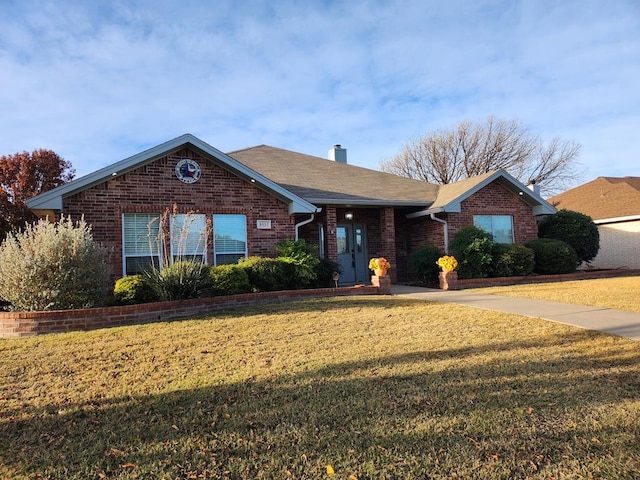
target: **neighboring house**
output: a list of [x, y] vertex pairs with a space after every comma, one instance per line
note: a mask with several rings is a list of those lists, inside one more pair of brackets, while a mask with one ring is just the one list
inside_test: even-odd
[[600, 238], [600, 251], [590, 265], [594, 268], [640, 268], [640, 177], [599, 177], [594, 180], [555, 196], [547, 200], [558, 209], [565, 209], [582, 213], [590, 216], [598, 227]]
[[[225, 154], [189, 133], [30, 199], [27, 204], [39, 217], [58, 218], [60, 214], [84, 219], [92, 225], [94, 238], [114, 250], [114, 277], [137, 273], [161, 253], [151, 239], [164, 233], [172, 250], [204, 258], [210, 264], [235, 263], [239, 258], [253, 255], [274, 256], [276, 243], [287, 238], [301, 238], [318, 245], [320, 255], [339, 262], [342, 269], [341, 284], [364, 283], [370, 281], [369, 257], [385, 256], [393, 266], [389, 273], [394, 282], [410, 278], [408, 259], [411, 252], [427, 242], [445, 250], [449, 240], [460, 227], [476, 224], [492, 232], [497, 241], [520, 243], [537, 237], [537, 216], [556, 213], [551, 205], [505, 172], [500, 170], [452, 184], [440, 186], [346, 164], [346, 150], [337, 145], [329, 151], [329, 160], [263, 145]], [[184, 223], [189, 223], [189, 235], [185, 239], [175, 234]], [[159, 219], [167, 210], [172, 212], [161, 227]]]

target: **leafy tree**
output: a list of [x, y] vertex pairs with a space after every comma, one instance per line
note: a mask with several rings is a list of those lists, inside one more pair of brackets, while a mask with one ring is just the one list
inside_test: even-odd
[[539, 224], [539, 238], [549, 238], [561, 240], [569, 244], [575, 251], [578, 256], [578, 264], [582, 262], [589, 262], [595, 258], [600, 248], [599, 235], [598, 228], [590, 217], [584, 214], [577, 212], [564, 209], [553, 215], [545, 217]]
[[8, 233], [23, 228], [26, 224], [37, 220], [36, 216], [27, 208], [25, 201], [36, 195], [61, 185], [73, 179], [75, 173], [70, 164], [51, 150], [39, 149], [31, 153], [25, 152], [0, 156], [0, 240], [4, 239]]
[[568, 184], [574, 182], [577, 176], [576, 163], [580, 150], [580, 145], [572, 141], [565, 141], [555, 138], [545, 145], [539, 137], [531, 133], [521, 122], [514, 120], [502, 120], [489, 116], [485, 122], [474, 123], [469, 121], [460, 122], [454, 129], [434, 132], [409, 141], [395, 157], [381, 162], [381, 169], [387, 172], [436, 184], [447, 184], [502, 168], [524, 183], [534, 181], [549, 194], [563, 191]]

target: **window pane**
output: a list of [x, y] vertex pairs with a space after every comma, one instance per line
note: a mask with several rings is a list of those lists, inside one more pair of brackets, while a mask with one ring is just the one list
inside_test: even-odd
[[216, 265], [235, 264], [237, 264], [240, 259], [245, 258], [245, 255], [237, 254], [219, 254], [217, 255], [216, 256]]
[[512, 217], [507, 215], [497, 215], [493, 217], [493, 238], [495, 242], [500, 243], [513, 243], [513, 238]]
[[171, 234], [171, 241], [172, 255], [175, 257], [186, 257], [193, 258], [194, 256], [202, 258], [205, 256], [206, 248], [206, 215], [202, 214], [177, 214], [172, 217]]
[[156, 268], [160, 267], [158, 257], [144, 256], [146, 257], [127, 257], [125, 261], [125, 275], [133, 275], [141, 273], [141, 272], [150, 270], [152, 266], [152, 261]]
[[513, 243], [513, 221], [511, 215], [474, 215], [474, 225], [477, 227], [482, 229], [491, 234], [494, 242], [499, 243]]
[[482, 229], [489, 233], [492, 233], [492, 224], [490, 215], [474, 215], [473, 219], [474, 221], [474, 226]]
[[215, 214], [213, 218], [214, 242], [214, 251], [216, 259], [216, 265], [221, 264], [236, 263], [239, 258], [247, 257], [246, 215], [237, 215]]
[[123, 248], [125, 256], [132, 255], [158, 255], [160, 244], [160, 223], [158, 214], [123, 214], [123, 235], [124, 241]]
[[347, 229], [344, 227], [338, 227], [336, 231], [337, 233], [337, 254], [349, 253], [348, 239], [347, 234]]

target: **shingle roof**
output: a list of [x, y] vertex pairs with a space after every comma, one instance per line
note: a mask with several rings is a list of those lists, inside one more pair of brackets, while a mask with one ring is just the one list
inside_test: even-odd
[[640, 215], [640, 177], [599, 177], [592, 181], [550, 198], [548, 201], [558, 209], [564, 209], [581, 212], [589, 216], [594, 220], [599, 220]]
[[336, 204], [399, 205], [428, 206], [434, 201], [438, 193], [439, 186], [416, 180], [401, 177], [391, 174], [337, 162], [330, 160], [264, 145], [227, 153], [233, 158], [277, 183], [288, 190], [312, 203]]

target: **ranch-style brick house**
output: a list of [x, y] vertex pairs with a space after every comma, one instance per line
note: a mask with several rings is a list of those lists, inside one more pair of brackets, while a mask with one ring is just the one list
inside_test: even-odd
[[[225, 154], [191, 134], [186, 134], [30, 199], [27, 206], [41, 218], [59, 218], [61, 214], [76, 219], [83, 217], [92, 226], [94, 238], [114, 251], [113, 278], [136, 273], [150, 264], [160, 253], [150, 238], [162, 231], [173, 252], [200, 256], [213, 265], [236, 263], [239, 258], [250, 256], [274, 256], [276, 243], [284, 239], [303, 239], [318, 246], [320, 256], [339, 262], [342, 269], [340, 284], [369, 283], [368, 259], [383, 255], [393, 264], [389, 274], [393, 282], [410, 279], [408, 259], [412, 251], [428, 242], [446, 251], [449, 239], [461, 228], [475, 224], [491, 232], [496, 241], [521, 243], [537, 237], [537, 217], [555, 213], [555, 208], [502, 169], [447, 185], [436, 185], [347, 164], [346, 149], [334, 145], [326, 159], [263, 145]], [[187, 223], [189, 227], [186, 238], [174, 233]], [[167, 211], [169, 220], [158, 221]]]

